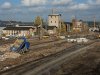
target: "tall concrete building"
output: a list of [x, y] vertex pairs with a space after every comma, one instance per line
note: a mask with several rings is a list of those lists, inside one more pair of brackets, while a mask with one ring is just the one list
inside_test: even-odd
[[50, 14], [52, 15], [48, 15], [48, 26], [57, 26], [55, 27], [59, 28], [61, 24], [61, 14]]

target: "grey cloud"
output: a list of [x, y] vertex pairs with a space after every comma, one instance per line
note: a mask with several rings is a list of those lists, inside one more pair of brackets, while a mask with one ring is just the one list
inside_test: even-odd
[[3, 9], [10, 9], [12, 6], [10, 2], [6, 2], [2, 4], [1, 7]]

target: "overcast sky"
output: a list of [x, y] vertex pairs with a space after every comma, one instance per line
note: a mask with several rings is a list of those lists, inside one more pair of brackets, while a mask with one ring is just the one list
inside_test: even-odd
[[75, 16], [77, 17], [75, 18], [86, 20], [93, 20], [94, 14], [96, 18], [96, 20], [100, 21], [100, 0], [0, 0], [0, 20], [10, 20], [25, 21], [31, 21], [29, 22], [33, 21], [36, 16], [41, 16], [45, 19], [47, 19], [48, 15], [51, 14], [52, 10], [53, 7], [55, 13], [62, 14], [62, 19], [63, 17], [64, 21], [70, 21], [74, 15]]

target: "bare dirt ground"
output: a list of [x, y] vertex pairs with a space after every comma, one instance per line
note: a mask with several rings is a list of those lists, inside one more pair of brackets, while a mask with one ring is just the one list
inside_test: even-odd
[[86, 51], [86, 53], [79, 55], [73, 59], [68, 62], [67, 62], [62, 65], [61, 66], [61, 67], [58, 73], [56, 74], [59, 75], [100, 75], [100, 42], [98, 42], [98, 44], [97, 42], [93, 48]]
[[[21, 64], [29, 61], [34, 60], [45, 57], [46, 56], [53, 54], [60, 51], [73, 45], [75, 44], [64, 42], [62, 43], [60, 43], [47, 46], [42, 48], [38, 48], [34, 50], [33, 50], [21, 55], [20, 57], [16, 58], [10, 58], [12, 59], [7, 58], [6, 60], [2, 61], [0, 61], [0, 70], [3, 70], [13, 66]], [[50, 40], [46, 39], [48, 40], [43, 41], [45, 40], [38, 41], [30, 40], [34, 42], [31, 43], [31, 45], [35, 45], [41, 43], [50, 41], [54, 41], [52, 40]]]
[[[95, 47], [92, 49], [87, 50], [87, 52], [76, 57], [72, 60], [70, 60], [70, 61], [63, 64], [59, 70], [59, 72], [55, 75], [100, 75], [100, 44], [99, 41], [96, 45], [95, 43]], [[34, 60], [47, 56], [51, 54], [53, 54], [62, 50], [63, 49], [67, 48], [75, 44], [71, 43], [63, 42], [65, 43], [61, 43], [47, 46], [47, 47], [40, 48], [30, 51], [29, 52], [22, 55], [18, 58], [7, 59], [4, 61], [0, 61], [0, 70], [3, 70], [13, 66], [21, 64], [29, 61]], [[40, 41], [38, 39], [38, 41], [34, 39], [35, 40], [31, 39], [29, 41], [31, 42], [31, 46], [39, 44], [48, 42], [49, 41], [55, 41], [51, 39], [44, 39]], [[57, 40], [59, 39], [54, 39]]]

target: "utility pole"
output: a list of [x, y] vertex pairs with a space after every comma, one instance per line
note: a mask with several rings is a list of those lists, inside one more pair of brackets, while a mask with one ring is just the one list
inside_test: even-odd
[[94, 17], [94, 28], [96, 28], [96, 22], [95, 24], [96, 20], [96, 17], [94, 15], [93, 19]]
[[43, 19], [41, 19], [41, 29], [40, 27], [41, 31], [40, 29], [41, 33], [40, 31], [41, 35], [41, 40], [43, 36]]
[[42, 30], [43, 26], [42, 28], [43, 22], [41, 17], [41, 23], [39, 27], [39, 39], [42, 39], [43, 33], [43, 28]]
[[54, 9], [52, 9], [52, 14], [54, 14]]
[[58, 11], [54, 8], [52, 8], [52, 14], [55, 14], [55, 12]]
[[59, 37], [61, 34], [61, 26], [62, 22], [61, 19], [61, 14], [59, 14]]

